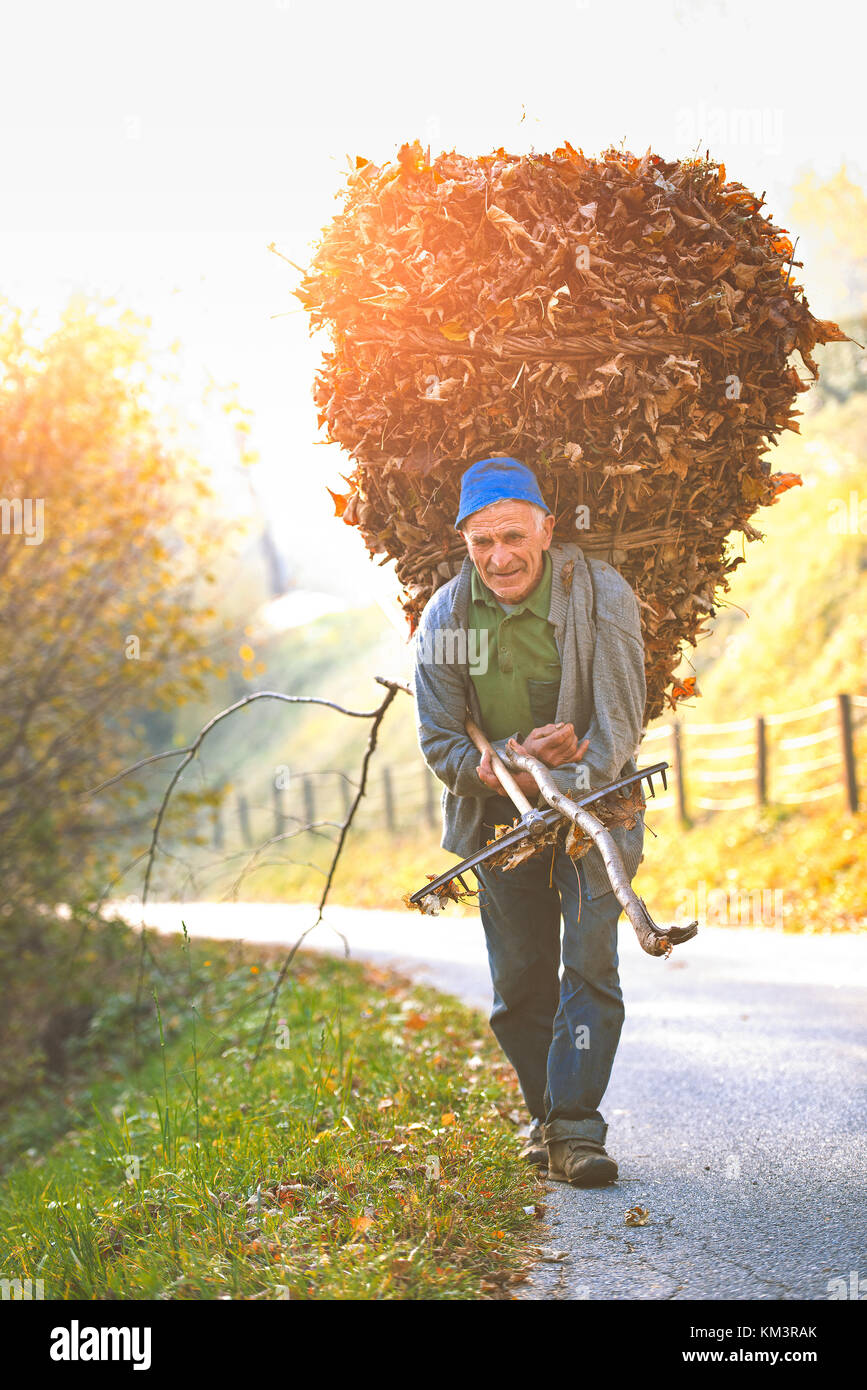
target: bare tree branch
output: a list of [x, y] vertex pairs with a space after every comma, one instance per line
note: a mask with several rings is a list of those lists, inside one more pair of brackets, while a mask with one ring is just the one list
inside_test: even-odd
[[[319, 822], [301, 828], [315, 832], [325, 825], [338, 829], [339, 834], [328, 870], [323, 888], [318, 903], [316, 920], [301, 935], [292, 947], [281, 968], [270, 994], [268, 1009], [253, 1059], [254, 1064], [259, 1059], [272, 1019], [277, 997], [299, 948], [308, 935], [322, 922], [324, 909], [348, 831], [366, 789], [369, 765], [377, 744], [380, 727], [386, 712], [399, 691], [410, 693], [406, 685], [375, 676], [376, 681], [386, 689], [378, 707], [368, 711], [350, 710], [332, 701], [317, 697], [287, 695], [281, 692], [264, 691], [254, 692], [218, 713], [201, 728], [192, 743], [181, 749], [169, 750], [143, 759], [89, 791], [85, 797], [92, 797], [142, 768], [176, 755], [182, 759], [171, 777], [158, 806], [148, 849], [132, 863], [145, 859], [146, 864], [142, 894], [141, 948], [136, 997], [135, 1034], [138, 1045], [138, 1015], [143, 986], [145, 954], [151, 954], [147, 945], [144, 915], [157, 853], [169, 854], [160, 843], [161, 828], [173, 793], [185, 768], [195, 759], [208, 735], [222, 722], [238, 711], [258, 700], [267, 699], [293, 704], [318, 704], [353, 718], [369, 719], [371, 724], [356, 795], [343, 822]], [[251, 855], [236, 882], [236, 886], [252, 867], [257, 856], [271, 845], [302, 832], [298, 830], [274, 836]]]
[[[289, 703], [311, 703], [326, 706], [350, 717], [366, 719], [375, 719], [379, 711], [354, 711], [319, 697], [292, 696], [277, 692], [254, 692], [221, 711], [202, 727], [192, 744], [182, 748], [164, 751], [141, 760], [84, 794], [85, 798], [96, 795], [143, 767], [170, 757], [185, 755], [185, 760], [177, 770], [169, 787], [169, 795], [182, 770], [195, 756], [205, 738], [217, 724], [247, 705], [261, 699], [272, 699]], [[398, 689], [407, 689], [398, 685]]]

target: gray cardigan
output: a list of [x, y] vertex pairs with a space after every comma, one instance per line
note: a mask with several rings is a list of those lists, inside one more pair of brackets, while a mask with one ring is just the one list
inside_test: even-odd
[[[553, 571], [549, 621], [553, 624], [562, 667], [556, 720], [573, 722], [580, 743], [587, 734], [590, 743], [581, 763], [588, 773], [590, 790], [637, 770], [635, 759], [642, 738], [646, 691], [643, 644], [637, 598], [620, 572], [599, 559], [587, 557], [576, 542], [551, 544]], [[476, 775], [480, 756], [464, 729], [467, 708], [480, 725], [481, 715], [469, 664], [477, 654], [466, 633], [472, 562], [467, 556], [459, 573], [434, 593], [422, 612], [414, 642], [413, 675], [417, 734], [424, 761], [444, 785], [442, 847], [464, 859], [479, 849], [484, 801], [493, 794]], [[644, 811], [630, 830], [620, 826], [611, 829], [631, 881], [643, 856]], [[589, 897], [596, 898], [612, 890], [600, 851], [594, 845], [583, 858]], [[578, 762], [553, 770], [554, 779], [562, 792], [575, 788]], [[506, 739], [493, 743], [502, 752]]]

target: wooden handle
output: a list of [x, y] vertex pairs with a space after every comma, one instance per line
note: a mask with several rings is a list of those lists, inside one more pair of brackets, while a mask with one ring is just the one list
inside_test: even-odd
[[506, 767], [486, 736], [472, 718], [468, 715], [465, 722], [466, 731], [474, 744], [481, 753], [489, 752], [493, 769], [505, 792], [523, 816], [535, 809], [521, 790], [513, 776]]

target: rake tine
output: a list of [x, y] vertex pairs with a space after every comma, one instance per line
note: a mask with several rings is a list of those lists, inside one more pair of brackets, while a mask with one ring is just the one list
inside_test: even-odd
[[661, 774], [663, 783], [663, 787], [667, 790], [667, 782], [666, 773], [665, 769], [661, 769]]

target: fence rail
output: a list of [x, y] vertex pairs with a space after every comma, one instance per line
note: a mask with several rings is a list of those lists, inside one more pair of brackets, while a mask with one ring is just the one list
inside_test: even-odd
[[[682, 719], [646, 732], [637, 757], [651, 745], [653, 762], [665, 757], [672, 767], [669, 791], [648, 799], [649, 811], [675, 810], [682, 822], [687, 823], [693, 808], [705, 811], [737, 810], [764, 804], [808, 804], [842, 793], [850, 813], [859, 811], [858, 762], [867, 756], [867, 735], [860, 733], [867, 720], [867, 695], [840, 694], [801, 709], [714, 724], [692, 724]], [[322, 822], [342, 822], [357, 791], [357, 783], [339, 768], [288, 776], [287, 785], [271, 784], [257, 790], [245, 789], [226, 799], [213, 813], [213, 844], [220, 850], [225, 845], [228, 828], [248, 846]], [[357, 817], [362, 828], [380, 826], [390, 832], [423, 824], [438, 828], [441, 785], [420, 760], [375, 768]], [[789, 759], [789, 755], [835, 740], [838, 747], [815, 758]], [[822, 726], [806, 732], [777, 737], [776, 731], [809, 719]], [[838, 775], [817, 785], [817, 775], [836, 768]], [[802, 778], [803, 786], [792, 786], [792, 778]], [[754, 735], [749, 742], [740, 737], [749, 731]], [[720, 795], [730, 785], [732, 795]], [[748, 795], [743, 788], [753, 783]]]

